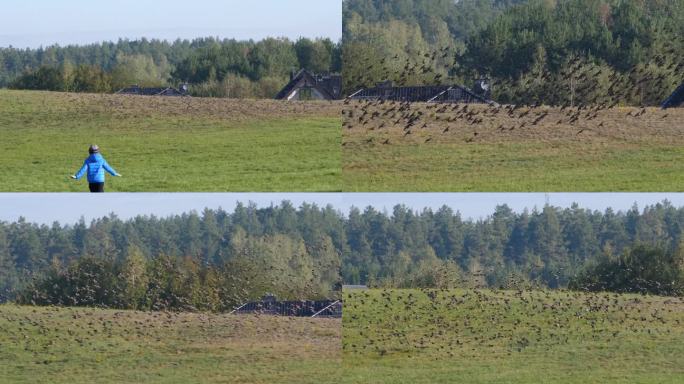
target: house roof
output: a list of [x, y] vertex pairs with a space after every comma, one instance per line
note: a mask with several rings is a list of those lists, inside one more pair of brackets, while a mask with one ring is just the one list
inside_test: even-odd
[[684, 106], [684, 83], [682, 83], [661, 105], [662, 109], [675, 107], [680, 107]]
[[356, 289], [365, 290], [369, 288], [365, 285], [343, 285], [342, 288], [344, 290], [354, 290]]
[[294, 75], [289, 83], [276, 95], [275, 99], [286, 99], [295, 89], [305, 87], [313, 87], [327, 98], [330, 99], [339, 99], [341, 92], [341, 76], [333, 74], [325, 75], [316, 75], [304, 69], [302, 69]]
[[174, 96], [183, 95], [183, 93], [176, 89], [172, 87], [140, 87], [135, 85], [133, 86], [124, 88], [115, 93], [120, 94], [131, 94], [136, 95], [159, 96]]
[[495, 104], [493, 101], [475, 93], [471, 90], [458, 84], [450, 85], [411, 86], [401, 87], [394, 87], [389, 83], [383, 83], [376, 87], [361, 89], [348, 97], [354, 99], [382, 99], [399, 101], [420, 102], [457, 102], [478, 103]]
[[241, 314], [250, 313], [307, 317], [317, 316], [318, 317], [341, 317], [342, 306], [340, 300], [301, 300], [291, 301], [261, 300], [263, 301], [249, 302], [245, 303], [234, 309], [231, 313]]

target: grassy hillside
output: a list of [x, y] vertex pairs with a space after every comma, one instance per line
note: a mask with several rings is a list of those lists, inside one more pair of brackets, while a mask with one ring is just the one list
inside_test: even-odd
[[0, 375], [2, 382], [21, 383], [119, 383], [123, 382], [172, 383], [320, 383], [322, 378], [336, 377], [340, 362], [340, 320], [260, 316], [245, 316], [154, 312], [150, 313], [111, 310], [32, 307], [1, 305], [0, 310]]
[[393, 104], [371, 105], [353, 103], [346, 108], [343, 135], [343, 184], [346, 191], [496, 191], [507, 192], [540, 191], [679, 191], [684, 183], [684, 109], [669, 110], [632, 108], [590, 109], [537, 107], [532, 109], [524, 107], [511, 112], [504, 107], [498, 108], [471, 105], [464, 111], [465, 104], [447, 106], [416, 104], [404, 109]]
[[0, 90], [0, 191], [87, 191], [86, 181], [74, 182], [67, 177], [80, 169], [90, 143], [98, 144], [109, 163], [125, 177], [108, 179], [107, 190], [132, 192], [149, 191], [341, 191], [340, 109], [336, 104], [325, 102], [301, 102], [293, 103], [271, 100], [239, 100], [196, 98], [164, 98], [135, 96], [56, 93]]
[[597, 294], [551, 291], [427, 290], [346, 291], [343, 324], [343, 363], [345, 370], [345, 383], [371, 382], [378, 383], [679, 383], [684, 382], [684, 299], [633, 295]]

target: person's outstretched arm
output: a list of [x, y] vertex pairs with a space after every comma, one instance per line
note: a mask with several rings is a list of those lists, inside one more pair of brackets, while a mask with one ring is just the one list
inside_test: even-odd
[[81, 178], [85, 173], [87, 168], [87, 161], [84, 161], [83, 165], [79, 171], [74, 175], [73, 174], [72, 178], [77, 180]]
[[114, 176], [120, 176], [107, 162], [105, 159], [103, 162], [103, 168], [109, 173]]

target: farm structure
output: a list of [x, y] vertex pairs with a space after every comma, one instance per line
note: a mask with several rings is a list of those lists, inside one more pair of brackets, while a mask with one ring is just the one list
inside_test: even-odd
[[350, 290], [366, 290], [369, 288], [365, 285], [343, 285], [342, 288], [343, 291]]
[[[448, 103], [464, 103], [497, 104], [489, 98], [489, 92], [483, 88], [480, 93], [460, 85], [439, 85], [417, 86], [407, 86], [399, 87], [393, 86], [392, 82], [386, 82], [379, 83], [374, 87], [361, 89], [349, 96], [350, 99], [361, 100], [383, 100], [407, 102]], [[476, 84], [481, 87], [484, 83]]]
[[116, 94], [136, 95], [155, 96], [184, 96], [188, 94], [188, 89], [186, 84], [182, 84], [178, 89], [171, 87], [141, 87], [137, 85], [133, 85], [129, 87], [124, 88], [116, 92]]
[[315, 74], [303, 69], [299, 71], [291, 73], [290, 82], [276, 95], [275, 99], [286, 100], [336, 100], [341, 98], [341, 89], [342, 79], [340, 74]]
[[684, 83], [682, 83], [663, 103], [661, 106], [663, 109], [675, 107], [684, 107]]
[[342, 314], [342, 302], [339, 300], [323, 300], [311, 301], [307, 300], [295, 301], [278, 301], [273, 295], [265, 295], [261, 301], [245, 303], [231, 312], [237, 314], [256, 314], [275, 315], [297, 317], [316, 317], [341, 318]]

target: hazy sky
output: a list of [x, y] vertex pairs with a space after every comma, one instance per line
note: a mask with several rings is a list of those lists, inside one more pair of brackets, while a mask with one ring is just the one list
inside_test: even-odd
[[3, 0], [0, 4], [0, 47], [11, 45], [18, 48], [46, 46], [57, 43], [61, 45], [90, 43], [104, 41], [115, 41], [119, 38], [137, 39], [141, 37], [165, 39], [188, 38], [215, 36], [229, 38], [258, 40], [267, 37], [328, 37], [336, 41], [341, 38], [341, 0], [128, 0], [106, 1], [84, 0]]
[[636, 202], [640, 208], [668, 199], [674, 206], [684, 206], [684, 193], [654, 193], [650, 194], [630, 193], [554, 193], [550, 194], [536, 193], [453, 193], [448, 194], [430, 193], [239, 193], [232, 194], [202, 193], [148, 193], [120, 194], [114, 193], [100, 194], [73, 194], [67, 193], [35, 194], [0, 193], [0, 221], [15, 221], [22, 215], [30, 222], [47, 223], [58, 221], [65, 223], [74, 223], [82, 216], [88, 221], [94, 218], [105, 216], [112, 212], [125, 219], [140, 215], [166, 216], [195, 210], [199, 212], [206, 207], [214, 209], [220, 207], [231, 212], [238, 201], [245, 203], [252, 201], [262, 208], [288, 200], [298, 207], [302, 202], [315, 203], [320, 206], [330, 204], [346, 214], [351, 206], [364, 208], [370, 205], [389, 212], [397, 204], [404, 204], [418, 211], [426, 207], [435, 208], [447, 205], [460, 212], [464, 218], [483, 218], [492, 213], [496, 205], [507, 204], [514, 210], [518, 212], [526, 208], [543, 207], [546, 201], [555, 206], [567, 207], [576, 201], [581, 207], [601, 211], [610, 206], [616, 210], [627, 210]]

